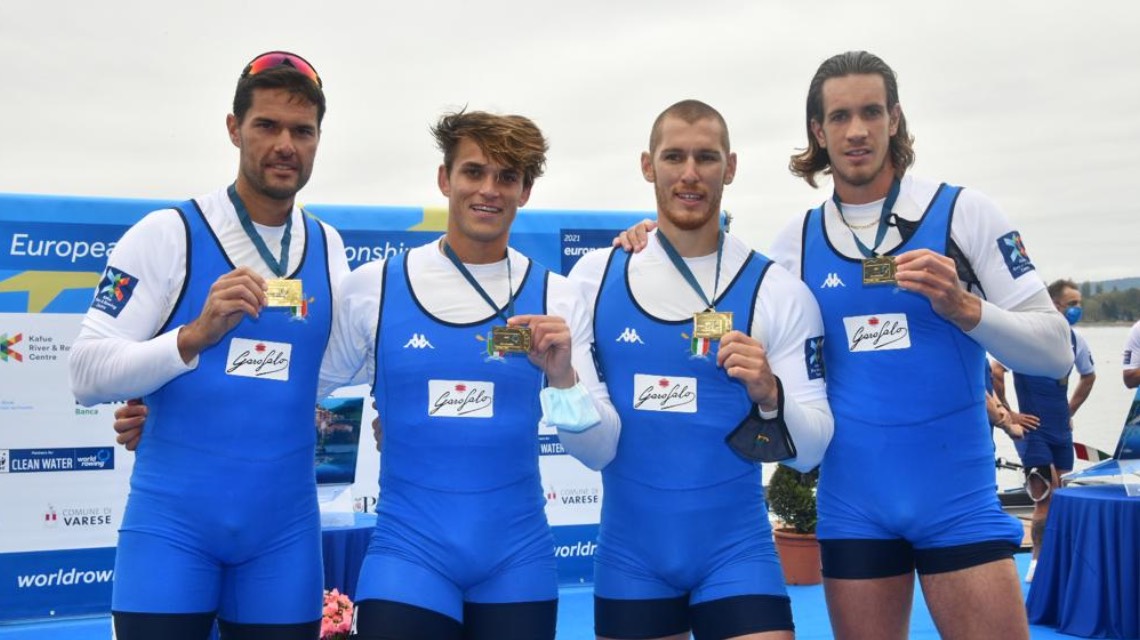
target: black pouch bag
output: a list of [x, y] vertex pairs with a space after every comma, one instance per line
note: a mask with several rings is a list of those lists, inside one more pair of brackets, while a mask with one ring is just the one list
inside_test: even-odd
[[777, 462], [794, 458], [798, 455], [784, 419], [784, 393], [781, 381], [776, 376], [777, 392], [777, 417], [772, 419], [761, 419], [758, 406], [754, 403], [747, 417], [726, 437], [726, 443], [739, 455], [748, 460], [756, 462]]

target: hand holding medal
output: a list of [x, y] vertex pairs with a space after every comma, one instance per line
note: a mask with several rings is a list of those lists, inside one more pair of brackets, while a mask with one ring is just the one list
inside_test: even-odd
[[551, 386], [557, 388], [570, 388], [576, 383], [576, 375], [571, 363], [572, 339], [569, 327], [564, 319], [558, 316], [538, 315], [517, 315], [508, 319], [508, 326], [503, 329], [525, 332], [528, 346], [526, 353], [531, 362], [543, 370]]
[[925, 296], [929, 300], [934, 311], [943, 318], [951, 322], [964, 331], [972, 330], [981, 320], [981, 300], [961, 287], [954, 261], [946, 256], [927, 249], [918, 249], [898, 255], [896, 275], [899, 288]]
[[744, 384], [752, 401], [765, 411], [776, 410], [778, 397], [776, 379], [770, 368], [764, 348], [756, 339], [740, 331], [733, 330], [727, 333], [721, 338], [716, 362], [728, 375]]
[[242, 266], [218, 278], [211, 287], [202, 310], [197, 318], [180, 329], [177, 340], [180, 353], [184, 361], [188, 363], [203, 350], [217, 343], [246, 316], [257, 318], [266, 303], [266, 280], [248, 267]]

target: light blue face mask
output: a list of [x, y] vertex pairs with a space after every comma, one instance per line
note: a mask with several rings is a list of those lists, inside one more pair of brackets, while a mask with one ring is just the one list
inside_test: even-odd
[[1078, 323], [1082, 317], [1083, 311], [1081, 306], [1071, 306], [1066, 309], [1064, 314], [1069, 324], [1074, 325]]

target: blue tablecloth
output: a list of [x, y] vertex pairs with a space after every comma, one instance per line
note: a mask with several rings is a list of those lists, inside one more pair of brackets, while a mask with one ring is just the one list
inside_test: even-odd
[[323, 528], [323, 554], [325, 585], [326, 590], [334, 588], [354, 599], [359, 573], [376, 521], [376, 515], [356, 513], [353, 526]]
[[1140, 498], [1129, 498], [1121, 485], [1062, 488], [1054, 494], [1047, 521], [1043, 544], [1027, 601], [1029, 621], [1034, 624], [1054, 626], [1062, 633], [1092, 638], [1140, 638]]

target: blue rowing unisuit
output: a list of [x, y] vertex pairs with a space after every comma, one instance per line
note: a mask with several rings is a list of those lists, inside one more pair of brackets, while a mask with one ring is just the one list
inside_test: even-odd
[[[425, 607], [461, 621], [463, 602], [492, 603], [550, 600], [557, 598], [557, 574], [538, 465], [539, 394], [544, 374], [523, 354], [496, 354], [487, 347], [492, 326], [503, 324], [488, 306], [486, 319], [470, 324], [449, 324], [426, 312], [409, 285], [406, 254], [386, 261], [376, 349], [374, 393], [384, 431], [377, 527], [361, 572], [356, 599], [383, 599]], [[532, 262], [516, 294], [514, 309], [516, 314], [545, 314], [548, 272]]]
[[[863, 285], [861, 261], [840, 255], [827, 239], [823, 206], [811, 211], [805, 221], [802, 268], [803, 279], [816, 296], [824, 319], [828, 398], [835, 420], [835, 433], [822, 463], [818, 495], [819, 520], [818, 535], [821, 539], [906, 539], [919, 549], [953, 546], [1001, 539], [1019, 543], [1022, 533], [1016, 521], [1002, 513], [996, 497], [991, 433], [985, 411], [983, 378], [977, 374], [985, 365], [985, 350], [959, 329], [935, 313], [926, 297], [889, 285]], [[953, 208], [961, 189], [942, 184], [912, 236], [889, 255], [924, 247], [945, 255], [949, 240]], [[829, 280], [845, 286], [821, 286]]]
[[[138, 450], [117, 555], [113, 610], [162, 613], [218, 611], [220, 618], [237, 623], [297, 623], [319, 619], [322, 582], [319, 523], [313, 466], [314, 412], [320, 363], [330, 333], [332, 301], [325, 235], [319, 223], [305, 216], [305, 255], [292, 277], [302, 281], [307, 314], [302, 320], [293, 309], [265, 308], [257, 319], [246, 317], [216, 344], [200, 353], [197, 367], [146, 397], [149, 420]], [[216, 278], [234, 269], [193, 200], [179, 206], [189, 237], [186, 284], [165, 329], [189, 323], [197, 317]]]

